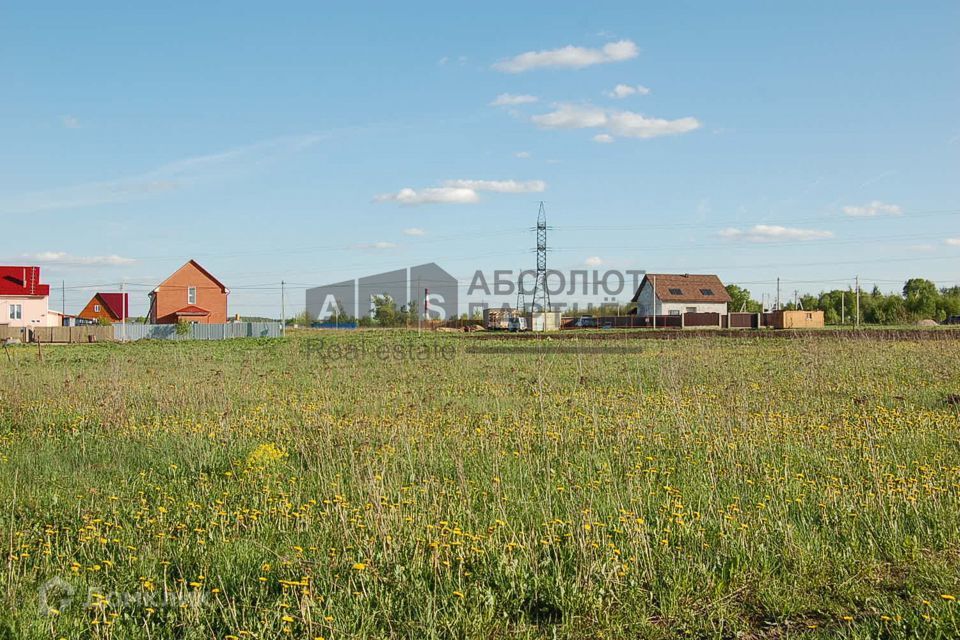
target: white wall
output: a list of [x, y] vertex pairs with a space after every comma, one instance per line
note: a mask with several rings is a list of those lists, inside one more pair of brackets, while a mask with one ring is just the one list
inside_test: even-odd
[[[0, 325], [16, 327], [59, 326], [59, 317], [53, 314], [48, 313], [48, 296], [1, 296], [0, 301]], [[14, 304], [20, 304], [22, 307], [20, 320], [10, 319], [10, 307]]]
[[658, 315], [684, 314], [694, 308], [696, 313], [714, 313], [727, 314], [727, 303], [683, 302], [667, 302], [660, 304], [658, 308], [663, 310], [658, 312]]

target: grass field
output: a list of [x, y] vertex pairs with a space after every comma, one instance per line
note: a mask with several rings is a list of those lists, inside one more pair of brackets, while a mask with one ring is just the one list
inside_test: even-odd
[[960, 518], [960, 340], [911, 341], [710, 339], [592, 342], [588, 353], [555, 352], [556, 342], [482, 341], [504, 353], [467, 353], [482, 343], [465, 335], [365, 332], [281, 340], [46, 347], [42, 364], [34, 347], [16, 347], [0, 373], [0, 537], [4, 546], [0, 638], [341, 638], [354, 637], [601, 638], [960, 637]]

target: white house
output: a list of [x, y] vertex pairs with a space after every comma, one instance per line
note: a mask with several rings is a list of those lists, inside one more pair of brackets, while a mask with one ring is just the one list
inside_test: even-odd
[[30, 327], [57, 326], [62, 322], [58, 314], [50, 314], [49, 309], [49, 285], [39, 283], [39, 266], [0, 266], [0, 325], [12, 327]]
[[681, 315], [685, 313], [727, 313], [727, 305], [731, 299], [720, 279], [715, 275], [677, 274], [651, 274], [646, 274], [632, 300], [637, 303], [637, 316], [664, 315]]

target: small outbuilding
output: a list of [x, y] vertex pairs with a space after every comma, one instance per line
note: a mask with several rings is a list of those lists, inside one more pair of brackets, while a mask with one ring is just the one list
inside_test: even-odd
[[109, 322], [121, 322], [129, 318], [129, 294], [123, 293], [109, 293], [97, 292], [78, 315], [79, 318], [92, 321], [105, 320]]

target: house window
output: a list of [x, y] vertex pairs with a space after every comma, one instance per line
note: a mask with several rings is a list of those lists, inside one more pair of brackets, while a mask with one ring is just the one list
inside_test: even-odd
[[678, 310], [670, 310], [669, 313], [670, 316], [678, 316], [680, 315], [680, 311]]
[[694, 307], [686, 307], [686, 312], [689, 313], [696, 313], [697, 311], [697, 307], [693, 306]]
[[713, 296], [714, 294], [713, 290], [708, 288], [702, 288], [701, 290], [700, 288], [700, 293], [705, 296]]
[[196, 304], [196, 287], [189, 287], [188, 290], [188, 301], [187, 299], [188, 304]]
[[22, 304], [11, 304], [9, 308], [9, 318], [13, 320], [18, 320], [22, 319]]
[[672, 295], [681, 295], [683, 294], [682, 289], [678, 288], [669, 288], [669, 293]]
[[99, 304], [95, 304], [97, 305], [94, 305], [94, 311], [95, 313], [99, 313], [101, 310], [101, 308]]

